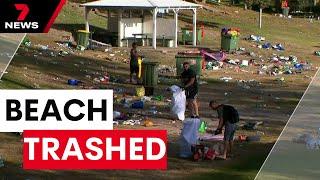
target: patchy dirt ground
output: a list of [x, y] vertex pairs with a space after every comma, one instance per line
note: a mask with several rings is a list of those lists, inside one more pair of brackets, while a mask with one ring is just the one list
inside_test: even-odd
[[[296, 74], [275, 76], [257, 74], [258, 66], [251, 66], [242, 68], [237, 72], [234, 65], [225, 64], [224, 68], [215, 71], [209, 70], [204, 70], [201, 80], [199, 100], [200, 104], [200, 114], [202, 119], [208, 122], [211, 129], [217, 126], [216, 113], [208, 108], [208, 100], [215, 99], [221, 102], [234, 105], [239, 111], [241, 118], [241, 123], [257, 121], [265, 122], [254, 131], [238, 130], [236, 135], [251, 135], [262, 134], [262, 141], [254, 143], [237, 142], [235, 148], [235, 156], [232, 160], [224, 161], [211, 161], [195, 162], [178, 158], [178, 139], [182, 126], [181, 122], [173, 123], [170, 118], [168, 102], [164, 101], [150, 101], [142, 112], [126, 108], [120, 103], [115, 103], [114, 108], [118, 111], [137, 114], [143, 117], [148, 116], [156, 124], [152, 127], [121, 125], [115, 126], [116, 129], [167, 129], [169, 141], [168, 148], [168, 171], [162, 171], [31, 171], [23, 171], [21, 167], [22, 151], [21, 138], [15, 134], [1, 133], [0, 155], [5, 159], [6, 166], [0, 169], [0, 177], [4, 179], [114, 179], [139, 179], [143, 178], [166, 179], [189, 179], [200, 178], [204, 179], [211, 178], [228, 179], [237, 177], [239, 179], [253, 179], [292, 112], [316, 71], [319, 64], [318, 60], [312, 55], [311, 48], [314, 44], [308, 46], [296, 44], [285, 43], [286, 51], [282, 52], [254, 48], [255, 43], [241, 40], [240, 45], [248, 51], [259, 55], [265, 60], [275, 53], [286, 56], [294, 54], [302, 61], [309, 60], [313, 65], [311, 70]], [[77, 89], [90, 89], [94, 88], [105, 89], [111, 88], [115, 90], [116, 100], [124, 97], [133, 97], [136, 85], [127, 84], [129, 67], [128, 63], [128, 48], [111, 48], [107, 52], [96, 50], [78, 51], [73, 47], [65, 47], [60, 43], [64, 40], [63, 36], [72, 36], [71, 32], [57, 28], [53, 28], [48, 35], [39, 34], [27, 36], [33, 44], [29, 47], [22, 46], [19, 50], [0, 85], [3, 88]], [[196, 50], [192, 47], [184, 46], [177, 49], [159, 48], [156, 51], [148, 47], [140, 49], [146, 58], [156, 61], [167, 67], [175, 67], [175, 55], [180, 51]], [[172, 73], [160, 75], [160, 84], [156, 87], [155, 95], [162, 95], [167, 99], [171, 95], [164, 91], [168, 86], [179, 83]], [[219, 29], [211, 26], [206, 26], [207, 38], [202, 46], [214, 50], [219, 49]], [[243, 55], [228, 54], [229, 59], [251, 60], [251, 56]], [[67, 85], [67, 79], [77, 79], [83, 82], [79, 87]], [[103, 84], [98, 79], [108, 73], [112, 79], [109, 84]], [[245, 83], [249, 88], [239, 84], [237, 80], [254, 80], [254, 83]], [[158, 113], [154, 115], [149, 113], [151, 106], [156, 106]], [[220, 81], [220, 77], [233, 77], [229, 82]], [[65, 51], [69, 53], [63, 57], [59, 55], [59, 51]], [[285, 81], [276, 81], [278, 77], [283, 77]], [[271, 36], [272, 41], [282, 40]], [[224, 7], [218, 7], [222, 12]], [[183, 19], [182, 24], [187, 22]], [[253, 18], [253, 13], [249, 14]], [[263, 63], [259, 59], [258, 63]], [[236, 18], [232, 16], [227, 18]]]

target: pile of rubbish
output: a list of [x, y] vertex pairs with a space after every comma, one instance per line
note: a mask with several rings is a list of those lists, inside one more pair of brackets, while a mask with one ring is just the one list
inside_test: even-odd
[[161, 74], [176, 74], [176, 68], [171, 66], [163, 65], [159, 65], [158, 68], [158, 73]]
[[218, 61], [224, 61], [227, 57], [226, 53], [222, 51], [217, 52], [213, 53], [210, 53], [204, 50], [201, 50], [200, 52], [203, 57], [204, 57], [206, 61], [213, 61], [211, 60]]
[[64, 57], [70, 54], [74, 54], [75, 52], [73, 48], [72, 47], [72, 42], [70, 41], [57, 42], [56, 45], [58, 46], [54, 46], [52, 47], [48, 45], [37, 44], [33, 45], [31, 41], [27, 38], [26, 38], [22, 41], [22, 45], [29, 48], [29, 47], [33, 47], [36, 49], [34, 54], [32, 55], [35, 57], [42, 56], [51, 57], [55, 57], [59, 56]]
[[257, 46], [258, 48], [263, 49], [271, 49], [271, 48], [278, 51], [284, 51], [285, 49], [283, 45], [278, 43], [278, 44], [273, 45], [270, 43], [266, 43], [258, 45]]
[[275, 55], [269, 59], [269, 62], [273, 64], [267, 65], [263, 64], [261, 65], [259, 71], [258, 69], [258, 74], [267, 74], [275, 76], [285, 74], [295, 74], [300, 73], [303, 71], [307, 71], [312, 69], [312, 64], [306, 61], [299, 61], [297, 57], [292, 55], [288, 57]]
[[245, 38], [245, 40], [252, 41], [257, 43], [256, 47], [258, 47], [260, 49], [273, 49], [279, 51], [284, 51], [285, 49], [283, 45], [281, 43], [273, 44], [269, 42], [268, 42], [261, 44], [263, 41], [266, 41], [266, 38], [262, 36], [256, 35], [250, 35], [250, 36]]
[[267, 40], [266, 39], [266, 38], [261, 36], [255, 35], [251, 35], [248, 37], [244, 39], [247, 40], [251, 40], [249, 41], [259, 42]]
[[239, 37], [240, 35], [240, 29], [238, 28], [224, 28], [221, 30], [221, 34], [222, 36], [231, 37]]

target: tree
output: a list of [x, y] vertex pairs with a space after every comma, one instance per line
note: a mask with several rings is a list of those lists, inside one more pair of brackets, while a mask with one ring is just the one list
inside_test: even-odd
[[259, 9], [259, 27], [261, 30], [262, 26], [262, 10], [270, 6], [271, 0], [255, 0], [255, 3], [258, 5]]
[[248, 8], [251, 9], [253, 4], [254, 4], [254, 0], [244, 0], [244, 9], [247, 10]]

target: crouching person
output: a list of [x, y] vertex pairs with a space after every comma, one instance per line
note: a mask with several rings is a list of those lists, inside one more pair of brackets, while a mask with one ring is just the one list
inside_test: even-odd
[[232, 152], [233, 146], [234, 135], [236, 130], [237, 122], [239, 122], [239, 115], [237, 110], [233, 107], [229, 105], [219, 104], [215, 100], [211, 100], [209, 104], [210, 108], [217, 111], [218, 116], [219, 120], [219, 124], [218, 127], [215, 132], [215, 135], [223, 133], [222, 132], [223, 126], [224, 128], [224, 150], [222, 155], [221, 155], [217, 157], [224, 160], [228, 157], [230, 157]]

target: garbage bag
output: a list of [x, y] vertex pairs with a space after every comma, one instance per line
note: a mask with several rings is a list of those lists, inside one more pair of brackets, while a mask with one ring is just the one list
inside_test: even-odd
[[198, 130], [200, 126], [200, 119], [196, 118], [187, 118], [183, 123], [183, 128], [180, 137], [180, 143], [179, 141], [180, 147], [180, 151], [179, 156], [185, 158], [191, 157], [193, 153], [192, 153], [191, 149], [192, 145], [196, 145], [198, 142], [199, 137]]
[[185, 118], [186, 102], [186, 98], [185, 91], [181, 91], [183, 90], [178, 86], [174, 85], [169, 88], [172, 93], [172, 103], [171, 112], [178, 117], [179, 120], [183, 121]]

